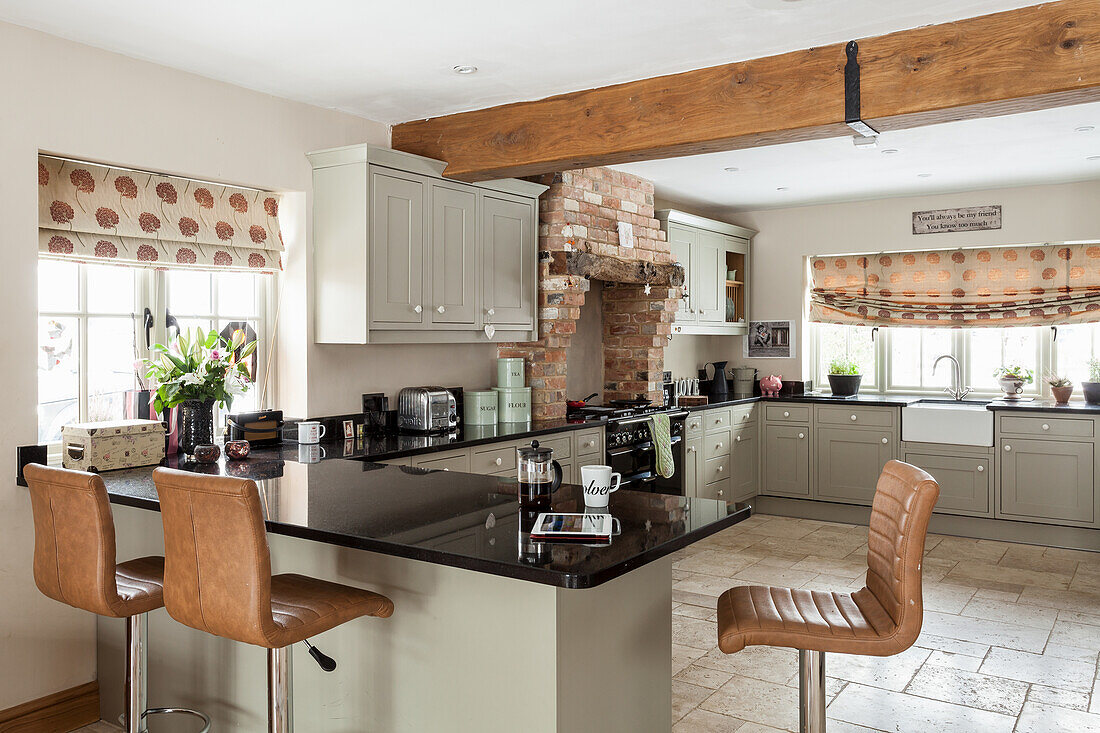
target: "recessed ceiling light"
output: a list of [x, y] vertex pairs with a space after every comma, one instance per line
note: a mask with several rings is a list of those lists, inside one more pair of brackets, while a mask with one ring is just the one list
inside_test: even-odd
[[776, 188], [776, 190], [781, 192], [789, 190], [789, 187], [783, 186], [781, 186]]
[[933, 174], [931, 173], [920, 173], [919, 172], [918, 177], [923, 178], [929, 178], [933, 176]]
[[737, 172], [740, 170], [738, 167], [732, 166], [728, 166], [730, 167], [725, 167], [723, 170], [730, 173]]
[[1089, 125], [1083, 125], [1085, 126], [1080, 126], [1074, 129], [1076, 132], [1083, 133], [1091, 132], [1095, 130], [1095, 126]]
[[472, 74], [478, 71], [478, 67], [471, 65], [456, 65], [452, 67], [452, 71], [458, 74], [467, 75]]
[[890, 148], [882, 149], [881, 153], [885, 155], [890, 155], [899, 153], [899, 149]]

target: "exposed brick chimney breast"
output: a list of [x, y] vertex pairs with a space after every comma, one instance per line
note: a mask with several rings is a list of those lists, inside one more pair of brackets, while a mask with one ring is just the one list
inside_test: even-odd
[[[527, 362], [527, 383], [532, 389], [532, 412], [535, 419], [563, 418], [566, 413], [566, 355], [590, 284], [586, 277], [570, 273], [569, 252], [578, 251], [609, 259], [607, 270], [623, 269], [621, 263], [649, 263], [653, 266], [633, 268], [658, 281], [657, 270], [662, 270], [664, 284], [650, 284], [648, 294], [643, 284], [609, 281], [603, 290], [603, 401], [632, 398], [641, 394], [655, 401], [660, 401], [664, 353], [681, 293], [679, 287], [670, 284], [667, 272], [673, 261], [665, 234], [654, 217], [653, 184], [646, 179], [605, 168], [590, 168], [544, 175], [532, 179], [550, 187], [540, 198], [539, 265], [539, 341], [532, 343], [501, 343], [497, 349], [500, 357], [523, 357]], [[635, 247], [629, 248], [619, 246], [618, 222], [632, 223]]]

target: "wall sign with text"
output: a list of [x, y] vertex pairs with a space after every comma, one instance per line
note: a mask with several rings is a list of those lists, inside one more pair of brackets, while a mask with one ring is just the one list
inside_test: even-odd
[[993, 230], [1002, 229], [1002, 207], [998, 205], [912, 212], [912, 231], [913, 235], [970, 231]]

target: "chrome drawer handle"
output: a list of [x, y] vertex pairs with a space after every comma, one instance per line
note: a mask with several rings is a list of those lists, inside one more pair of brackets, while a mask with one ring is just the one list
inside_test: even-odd
[[980, 472], [984, 472], [985, 469], [983, 465], [978, 465], [977, 468], [977, 472], [982, 473]]

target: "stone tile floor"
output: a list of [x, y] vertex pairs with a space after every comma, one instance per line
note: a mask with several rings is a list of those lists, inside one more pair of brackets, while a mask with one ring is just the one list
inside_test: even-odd
[[[1100, 681], [1096, 678], [1100, 648], [1100, 554], [930, 534], [924, 564], [925, 622], [916, 646], [897, 656], [884, 658], [826, 655], [829, 733], [1011, 733], [1100, 733]], [[726, 588], [741, 584], [781, 585], [824, 590], [855, 590], [862, 587], [866, 566], [866, 527], [759, 515], [677, 553], [673, 574], [673, 733], [772, 733], [798, 730], [796, 650], [753, 646], [733, 655], [723, 655], [716, 647], [716, 599]], [[85, 733], [116, 733], [119, 729], [103, 722], [81, 729]]]
[[[1100, 682], [1097, 677], [1100, 648], [1100, 554], [930, 534], [924, 564], [925, 620], [915, 647], [891, 658], [826, 655], [828, 733], [887, 731], [894, 733], [1100, 733]], [[759, 515], [677, 553], [673, 573], [673, 733], [769, 733], [798, 730], [797, 651], [755, 646], [733, 655], [722, 654], [716, 647], [716, 599], [733, 585], [758, 584], [836, 591], [860, 589], [866, 570], [866, 527]]]

